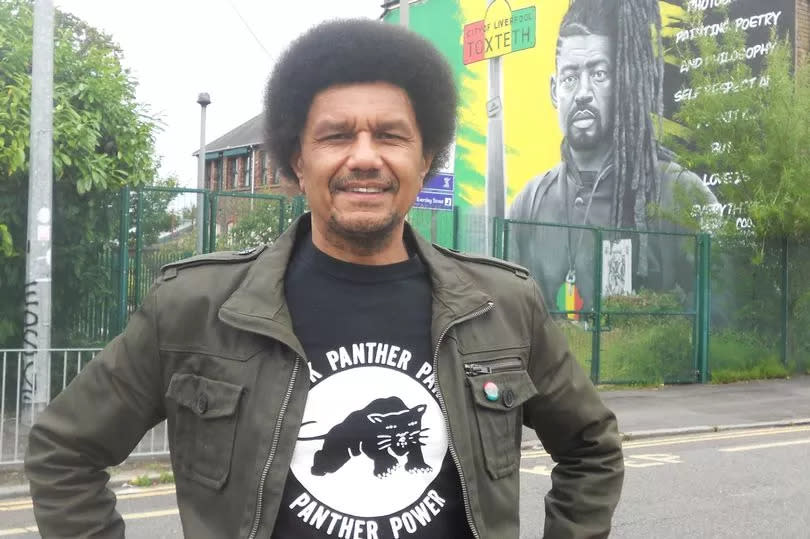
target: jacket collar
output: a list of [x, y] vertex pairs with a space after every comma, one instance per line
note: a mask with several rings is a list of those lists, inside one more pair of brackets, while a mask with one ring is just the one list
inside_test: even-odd
[[[267, 249], [254, 262], [242, 282], [219, 309], [219, 320], [235, 328], [260, 334], [276, 339], [290, 347], [301, 357], [305, 357], [303, 347], [293, 331], [290, 313], [286, 303], [284, 281], [287, 266], [297, 241], [311, 230], [311, 214], [305, 214], [297, 220]], [[490, 297], [474, 287], [459, 274], [457, 262], [439, 252], [411, 228], [406, 221], [405, 233], [416, 247], [417, 253], [428, 268], [432, 287], [432, 328], [434, 344], [442, 331], [456, 320], [470, 314], [490, 302]]]

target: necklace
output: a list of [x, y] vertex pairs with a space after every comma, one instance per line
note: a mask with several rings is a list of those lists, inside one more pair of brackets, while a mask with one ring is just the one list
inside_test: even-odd
[[[569, 184], [567, 165], [564, 161], [561, 171], [560, 177], [563, 184], [563, 202], [566, 214], [567, 236], [567, 249], [568, 269], [565, 280], [558, 290], [556, 301], [558, 309], [565, 312], [568, 319], [577, 321], [581, 320], [578, 312], [584, 307], [584, 301], [576, 285], [577, 280], [576, 271], [576, 260], [582, 245], [585, 229], [580, 227], [575, 249], [572, 249], [572, 227], [568, 182]], [[595, 193], [603, 178], [610, 172], [611, 166], [607, 165], [598, 175], [595, 180], [586, 206], [581, 225], [583, 227], [587, 224]]]

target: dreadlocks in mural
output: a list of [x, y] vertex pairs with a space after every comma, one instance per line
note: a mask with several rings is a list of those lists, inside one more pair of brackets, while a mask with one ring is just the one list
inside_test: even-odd
[[[555, 69], [550, 82], [551, 97], [563, 136], [560, 164], [529, 181], [512, 202], [508, 217], [513, 220], [651, 231], [675, 231], [678, 227], [661, 217], [684, 201], [679, 193], [690, 193], [690, 205], [717, 203], [713, 195], [696, 175], [680, 167], [656, 139], [655, 122], [663, 113], [663, 64], [660, 32], [661, 24], [658, 2], [651, 0], [575, 0], [563, 18], [557, 40]], [[593, 294], [594, 236], [589, 230], [558, 227], [515, 226], [512, 230], [510, 258], [528, 267], [544, 287], [544, 296], [564, 310], [590, 309]], [[691, 290], [695, 272], [676, 236], [618, 233], [607, 238], [607, 256], [619, 255], [606, 266], [618, 270], [605, 283], [630, 276], [632, 289]]]

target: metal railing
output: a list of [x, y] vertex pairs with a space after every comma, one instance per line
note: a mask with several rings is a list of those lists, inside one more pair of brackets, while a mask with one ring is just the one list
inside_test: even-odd
[[[31, 378], [33, 359], [30, 351], [19, 349], [0, 349], [0, 466], [22, 464], [27, 446], [28, 433], [35, 418], [37, 411], [31, 400], [33, 384]], [[47, 388], [46, 393], [51, 400], [62, 391], [101, 349], [95, 348], [60, 348], [47, 351], [49, 358], [46, 382]], [[129, 456], [165, 455], [169, 450], [168, 433], [165, 421], [148, 431]]]

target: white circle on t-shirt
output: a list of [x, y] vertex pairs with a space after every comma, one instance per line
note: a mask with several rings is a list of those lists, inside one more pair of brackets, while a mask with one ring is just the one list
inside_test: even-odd
[[[291, 470], [299, 482], [316, 499], [336, 511], [358, 517], [384, 516], [403, 509], [419, 499], [439, 473], [448, 448], [448, 441], [441, 409], [436, 399], [424, 383], [399, 370], [376, 366], [360, 366], [338, 372], [318, 382], [309, 392], [302, 426], [292, 459]], [[314, 437], [323, 439], [301, 440]]]

